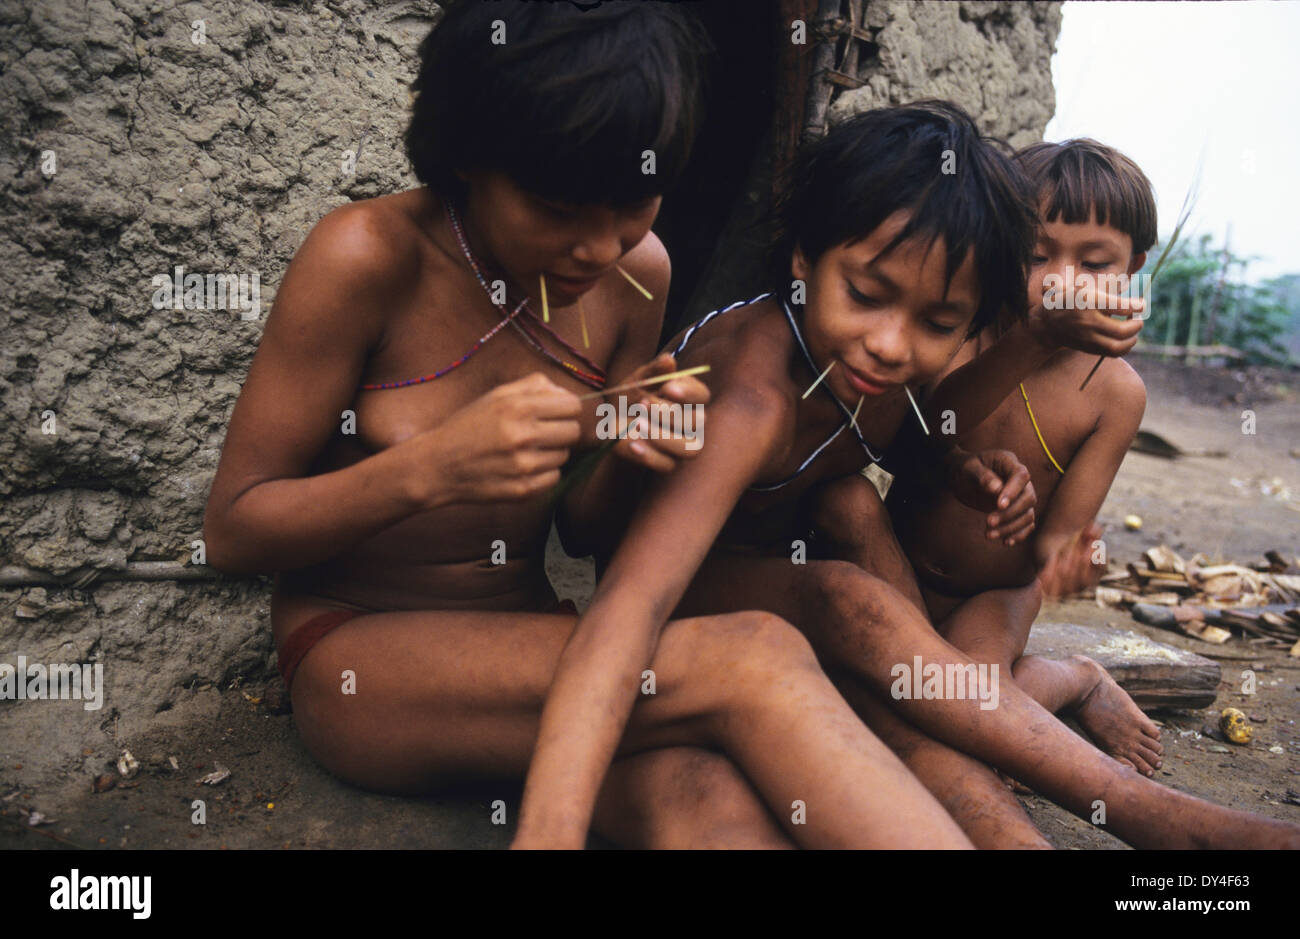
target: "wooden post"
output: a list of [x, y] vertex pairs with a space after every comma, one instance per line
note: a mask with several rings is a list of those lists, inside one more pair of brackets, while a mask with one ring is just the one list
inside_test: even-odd
[[784, 172], [793, 159], [799, 144], [804, 121], [814, 50], [807, 45], [797, 45], [791, 42], [791, 25], [795, 19], [805, 22], [809, 34], [814, 34], [814, 19], [818, 0], [780, 0], [777, 6], [778, 22], [774, 24], [778, 37], [778, 47], [776, 107], [772, 122], [770, 195], [774, 198], [778, 192]]
[[815, 139], [824, 133], [826, 125], [826, 115], [833, 87], [826, 79], [828, 73], [834, 70], [836, 46], [839, 30], [845, 24], [840, 14], [840, 0], [819, 0], [814, 31], [821, 37], [814, 52], [803, 132], [803, 140]]

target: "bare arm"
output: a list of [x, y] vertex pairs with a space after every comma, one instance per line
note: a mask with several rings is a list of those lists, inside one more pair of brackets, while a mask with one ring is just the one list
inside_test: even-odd
[[771, 457], [780, 433], [782, 405], [779, 395], [742, 389], [724, 391], [711, 406], [711, 437], [731, 445], [714, 445], [695, 460], [654, 481], [561, 658], [542, 715], [538, 741], [526, 782], [516, 846], [581, 847], [585, 840], [595, 798], [634, 706], [642, 672], [651, 660], [662, 628], [687, 588], [739, 498]]
[[1118, 358], [1132, 349], [1145, 321], [1139, 316], [1145, 308], [1144, 300], [1097, 292], [1090, 305], [1077, 308], [1050, 302], [1047, 294], [1031, 310], [1026, 320], [1008, 330], [980, 355], [944, 378], [926, 403], [926, 417], [931, 424], [941, 421], [944, 410], [954, 411], [959, 434], [980, 424], [1031, 374], [1063, 347]]
[[1011, 329], [980, 354], [944, 378], [930, 396], [925, 405], [927, 423], [932, 427], [942, 426], [945, 411], [951, 410], [955, 418], [958, 435], [979, 425], [1017, 388], [1018, 384], [1040, 367], [1060, 348], [1026, 325], [1022, 324]]
[[315, 227], [287, 270], [232, 417], [206, 509], [204, 532], [212, 565], [228, 572], [267, 572], [315, 563], [411, 514], [415, 499], [401, 488], [400, 455], [391, 449], [335, 472], [304, 478], [311, 463], [336, 432], [359, 383], [367, 356], [381, 335], [383, 305], [399, 299], [401, 263], [387, 254], [384, 240], [372, 230], [368, 216], [350, 207], [330, 214]]
[[[607, 555], [614, 550], [618, 538], [650, 479], [647, 468], [657, 473], [672, 472], [680, 460], [693, 458], [697, 453], [680, 440], [663, 438], [656, 440], [622, 440], [606, 458], [601, 458], [592, 474], [567, 492], [556, 514], [557, 529], [566, 552], [573, 556]], [[608, 372], [609, 387], [677, 369], [672, 356], [655, 356], [671, 274], [669, 257], [658, 239], [651, 234], [621, 262], [656, 299], [647, 301], [627, 284], [629, 312]], [[696, 378], [690, 377], [648, 388], [621, 393], [631, 404], [707, 403], [708, 388]], [[617, 407], [618, 394], [603, 400]]]
[[1117, 472], [1140, 425], [1145, 408], [1146, 392], [1141, 379], [1123, 363], [1118, 364], [1124, 369], [1096, 392], [1106, 401], [1096, 427], [1075, 454], [1064, 477], [1057, 487], [1041, 523], [1034, 545], [1036, 563], [1040, 571], [1097, 516]]
[[313, 231], [288, 269], [234, 412], [205, 513], [204, 533], [211, 565], [228, 573], [269, 572], [303, 567], [326, 559], [414, 513], [454, 502], [525, 499], [556, 484], [562, 464], [579, 433], [577, 398], [538, 374], [503, 386], [447, 417], [435, 430], [418, 434], [343, 469], [308, 477], [312, 464], [335, 432], [359, 385], [367, 356], [380, 337], [383, 312], [413, 288], [418, 273], [362, 208], [350, 206], [329, 215]]

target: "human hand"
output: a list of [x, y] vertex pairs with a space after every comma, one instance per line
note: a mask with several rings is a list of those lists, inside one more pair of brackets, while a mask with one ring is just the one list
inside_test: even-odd
[[986, 538], [1011, 546], [1025, 540], [1033, 529], [1036, 497], [1028, 470], [1012, 452], [1004, 450], [987, 450], [974, 453], [957, 450], [949, 459], [949, 486], [956, 498], [968, 507], [989, 513], [986, 519]]
[[560, 467], [568, 460], [570, 449], [580, 441], [582, 405], [577, 395], [556, 385], [539, 372], [498, 387], [452, 415], [436, 428], [403, 441], [407, 456], [407, 475], [418, 506], [425, 509], [453, 502], [488, 502], [524, 500], [549, 490], [560, 481]]
[[[619, 437], [613, 451], [625, 460], [661, 473], [671, 472], [682, 460], [694, 458], [701, 449], [706, 404], [710, 398], [709, 388], [693, 375], [673, 379], [652, 388], [639, 388], [606, 396], [598, 436]], [[677, 371], [674, 356], [665, 353], [637, 369], [617, 383], [623, 385]]]
[[1044, 596], [1055, 599], [1069, 596], [1097, 587], [1106, 567], [1093, 562], [1094, 544], [1102, 535], [1103, 528], [1094, 520], [1075, 536], [1064, 543], [1045, 563], [1039, 573], [1039, 580]]
[[1105, 280], [1099, 277], [1095, 285], [1079, 290], [1046, 292], [1039, 303], [1031, 308], [1028, 321], [1030, 332], [1045, 345], [1070, 348], [1092, 354], [1107, 356], [1121, 356], [1127, 354], [1136, 344], [1145, 320], [1145, 300], [1109, 292]]

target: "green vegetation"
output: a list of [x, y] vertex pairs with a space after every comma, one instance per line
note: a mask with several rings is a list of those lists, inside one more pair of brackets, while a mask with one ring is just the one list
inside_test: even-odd
[[[1184, 347], [1226, 345], [1241, 351], [1249, 362], [1265, 364], [1300, 364], [1300, 274], [1290, 274], [1253, 284], [1244, 281], [1245, 269], [1254, 258], [1235, 255], [1226, 245], [1212, 248], [1208, 233], [1195, 241], [1182, 240], [1169, 255], [1152, 290], [1149, 321], [1142, 334], [1146, 344]], [[1158, 246], [1150, 251], [1144, 273], [1149, 273], [1160, 253]]]

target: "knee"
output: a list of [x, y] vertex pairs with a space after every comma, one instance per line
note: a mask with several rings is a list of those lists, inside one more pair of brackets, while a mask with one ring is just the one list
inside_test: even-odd
[[779, 616], [763, 611], [744, 611], [700, 620], [700, 629], [691, 658], [701, 684], [722, 697], [721, 703], [748, 702], [752, 695], [760, 698], [769, 693], [773, 682], [783, 677], [820, 671], [812, 646], [799, 630]]
[[744, 651], [744, 659], [751, 667], [784, 669], [797, 668], [817, 668], [816, 656], [808, 639], [794, 626], [780, 616], [764, 611], [747, 611], [728, 616], [723, 635]]
[[869, 533], [888, 525], [888, 515], [876, 489], [869, 481], [856, 474], [825, 484], [816, 498], [813, 514], [813, 523], [818, 532], [828, 537], [832, 542], [845, 543], [863, 542], [869, 538]]
[[892, 599], [907, 602], [891, 586], [852, 562], [829, 560], [808, 564], [809, 585], [814, 606], [823, 616], [835, 621], [852, 621], [856, 628], [869, 628], [885, 624]]

